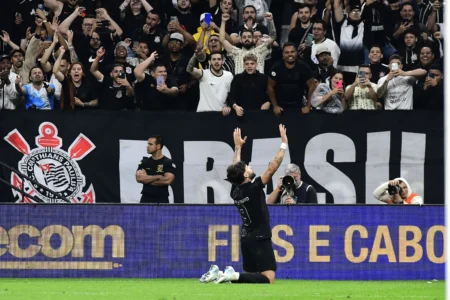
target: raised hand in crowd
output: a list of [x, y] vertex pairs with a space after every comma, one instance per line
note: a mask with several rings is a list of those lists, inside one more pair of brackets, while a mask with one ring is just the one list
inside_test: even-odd
[[105, 51], [103, 47], [101, 47], [97, 50], [96, 54], [98, 59], [100, 59], [104, 56], [105, 52]]
[[31, 40], [31, 39], [34, 35], [35, 34], [31, 32], [31, 27], [28, 27], [26, 31], [26, 38], [27, 40]]
[[424, 83], [424, 90], [428, 90], [426, 89], [437, 86], [438, 83], [436, 78], [435, 77], [431, 77], [427, 76]]
[[0, 38], [3, 42], [8, 44], [11, 41], [9, 33], [3, 30], [2, 31], [3, 36], [0, 36]]

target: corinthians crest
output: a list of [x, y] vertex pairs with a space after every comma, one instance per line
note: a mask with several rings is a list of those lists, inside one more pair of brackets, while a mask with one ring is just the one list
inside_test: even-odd
[[[95, 145], [84, 135], [81, 133], [69, 147], [67, 152], [61, 149], [62, 143], [62, 139], [58, 135], [58, 131], [56, 126], [49, 122], [44, 122], [39, 127], [39, 131], [40, 135], [35, 138], [35, 142], [38, 147], [32, 150], [27, 142], [17, 129], [10, 132], [4, 139], [24, 156], [18, 164], [18, 169], [24, 174], [53, 191], [71, 200], [72, 203], [95, 203], [95, 192], [92, 183], [86, 191], [83, 190], [86, 184], [85, 178], [81, 171], [77, 161], [82, 159], [95, 149]], [[20, 189], [23, 187], [24, 191], [48, 203], [54, 203], [63, 202], [62, 200], [29, 181], [21, 179], [17, 174], [11, 172], [11, 184]], [[33, 201], [27, 196], [23, 197], [21, 193], [13, 189], [13, 196], [20, 202], [32, 203]]]

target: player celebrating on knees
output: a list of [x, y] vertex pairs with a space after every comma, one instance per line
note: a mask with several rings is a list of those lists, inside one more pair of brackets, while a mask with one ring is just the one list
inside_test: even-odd
[[234, 134], [235, 151], [233, 164], [227, 168], [227, 178], [232, 184], [231, 192], [230, 194], [242, 218], [241, 239], [241, 249], [243, 261], [243, 268], [246, 273], [236, 273], [230, 265], [222, 273], [216, 265], [212, 265], [210, 269], [200, 280], [202, 282], [210, 282], [214, 280], [217, 283], [229, 282], [236, 283], [274, 283], [275, 279], [276, 263], [272, 246], [271, 235], [271, 231], [268, 208], [266, 203], [264, 187], [272, 178], [274, 174], [280, 166], [283, 160], [288, 141], [286, 133], [286, 129], [283, 125], [279, 125], [280, 134], [282, 141], [280, 148], [274, 159], [270, 163], [268, 168], [261, 177], [255, 178], [255, 174], [250, 166], [241, 161], [241, 149], [247, 138], [242, 139], [240, 128], [235, 129]]

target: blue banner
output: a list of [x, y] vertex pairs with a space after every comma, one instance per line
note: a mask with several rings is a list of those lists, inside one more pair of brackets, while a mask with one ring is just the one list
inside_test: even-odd
[[[169, 205], [165, 206], [136, 205], [0, 205], [0, 277], [66, 277], [73, 278], [96, 277], [145, 278], [198, 278], [214, 263], [222, 269], [229, 265], [234, 266], [237, 271], [242, 271], [242, 259], [240, 253], [239, 234], [240, 218], [235, 207], [228, 205]], [[270, 206], [273, 245], [278, 267], [277, 278], [335, 280], [421, 280], [444, 279], [445, 271], [444, 234], [444, 206], [363, 206], [316, 205], [312, 206]]]

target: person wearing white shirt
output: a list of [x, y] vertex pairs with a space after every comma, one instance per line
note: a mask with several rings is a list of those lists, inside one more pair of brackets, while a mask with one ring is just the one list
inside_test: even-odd
[[196, 52], [190, 60], [186, 69], [193, 77], [199, 80], [200, 84], [200, 100], [197, 108], [197, 112], [216, 111], [221, 111], [224, 116], [228, 116], [231, 110], [227, 103], [228, 94], [229, 94], [233, 77], [232, 73], [221, 69], [224, 62], [222, 52], [212, 52], [210, 56], [210, 69], [202, 70], [195, 67], [198, 63], [196, 55], [203, 50], [203, 47], [198, 47]]
[[15, 87], [15, 83], [17, 75], [11, 72], [10, 73], [11, 67], [11, 58], [5, 54], [0, 56], [0, 109], [3, 110], [3, 109], [12, 110], [16, 109], [15, 103], [18, 99], [18, 94]]
[[312, 29], [313, 35], [314, 36], [312, 45], [311, 50], [311, 59], [315, 64], [319, 63], [316, 56], [317, 49], [319, 45], [325, 46], [329, 51], [333, 60], [333, 65], [336, 69], [338, 63], [341, 51], [337, 44], [333, 41], [325, 37], [326, 33], [326, 26], [325, 22], [321, 20], [318, 20], [314, 22]]
[[413, 110], [413, 85], [416, 83], [417, 79], [426, 75], [426, 70], [420, 69], [416, 69], [411, 71], [405, 72], [402, 70], [403, 66], [401, 62], [402, 58], [398, 55], [394, 54], [389, 58], [389, 67], [390, 71], [389, 74], [379, 79], [377, 92], [378, 98], [385, 98], [385, 110]]

